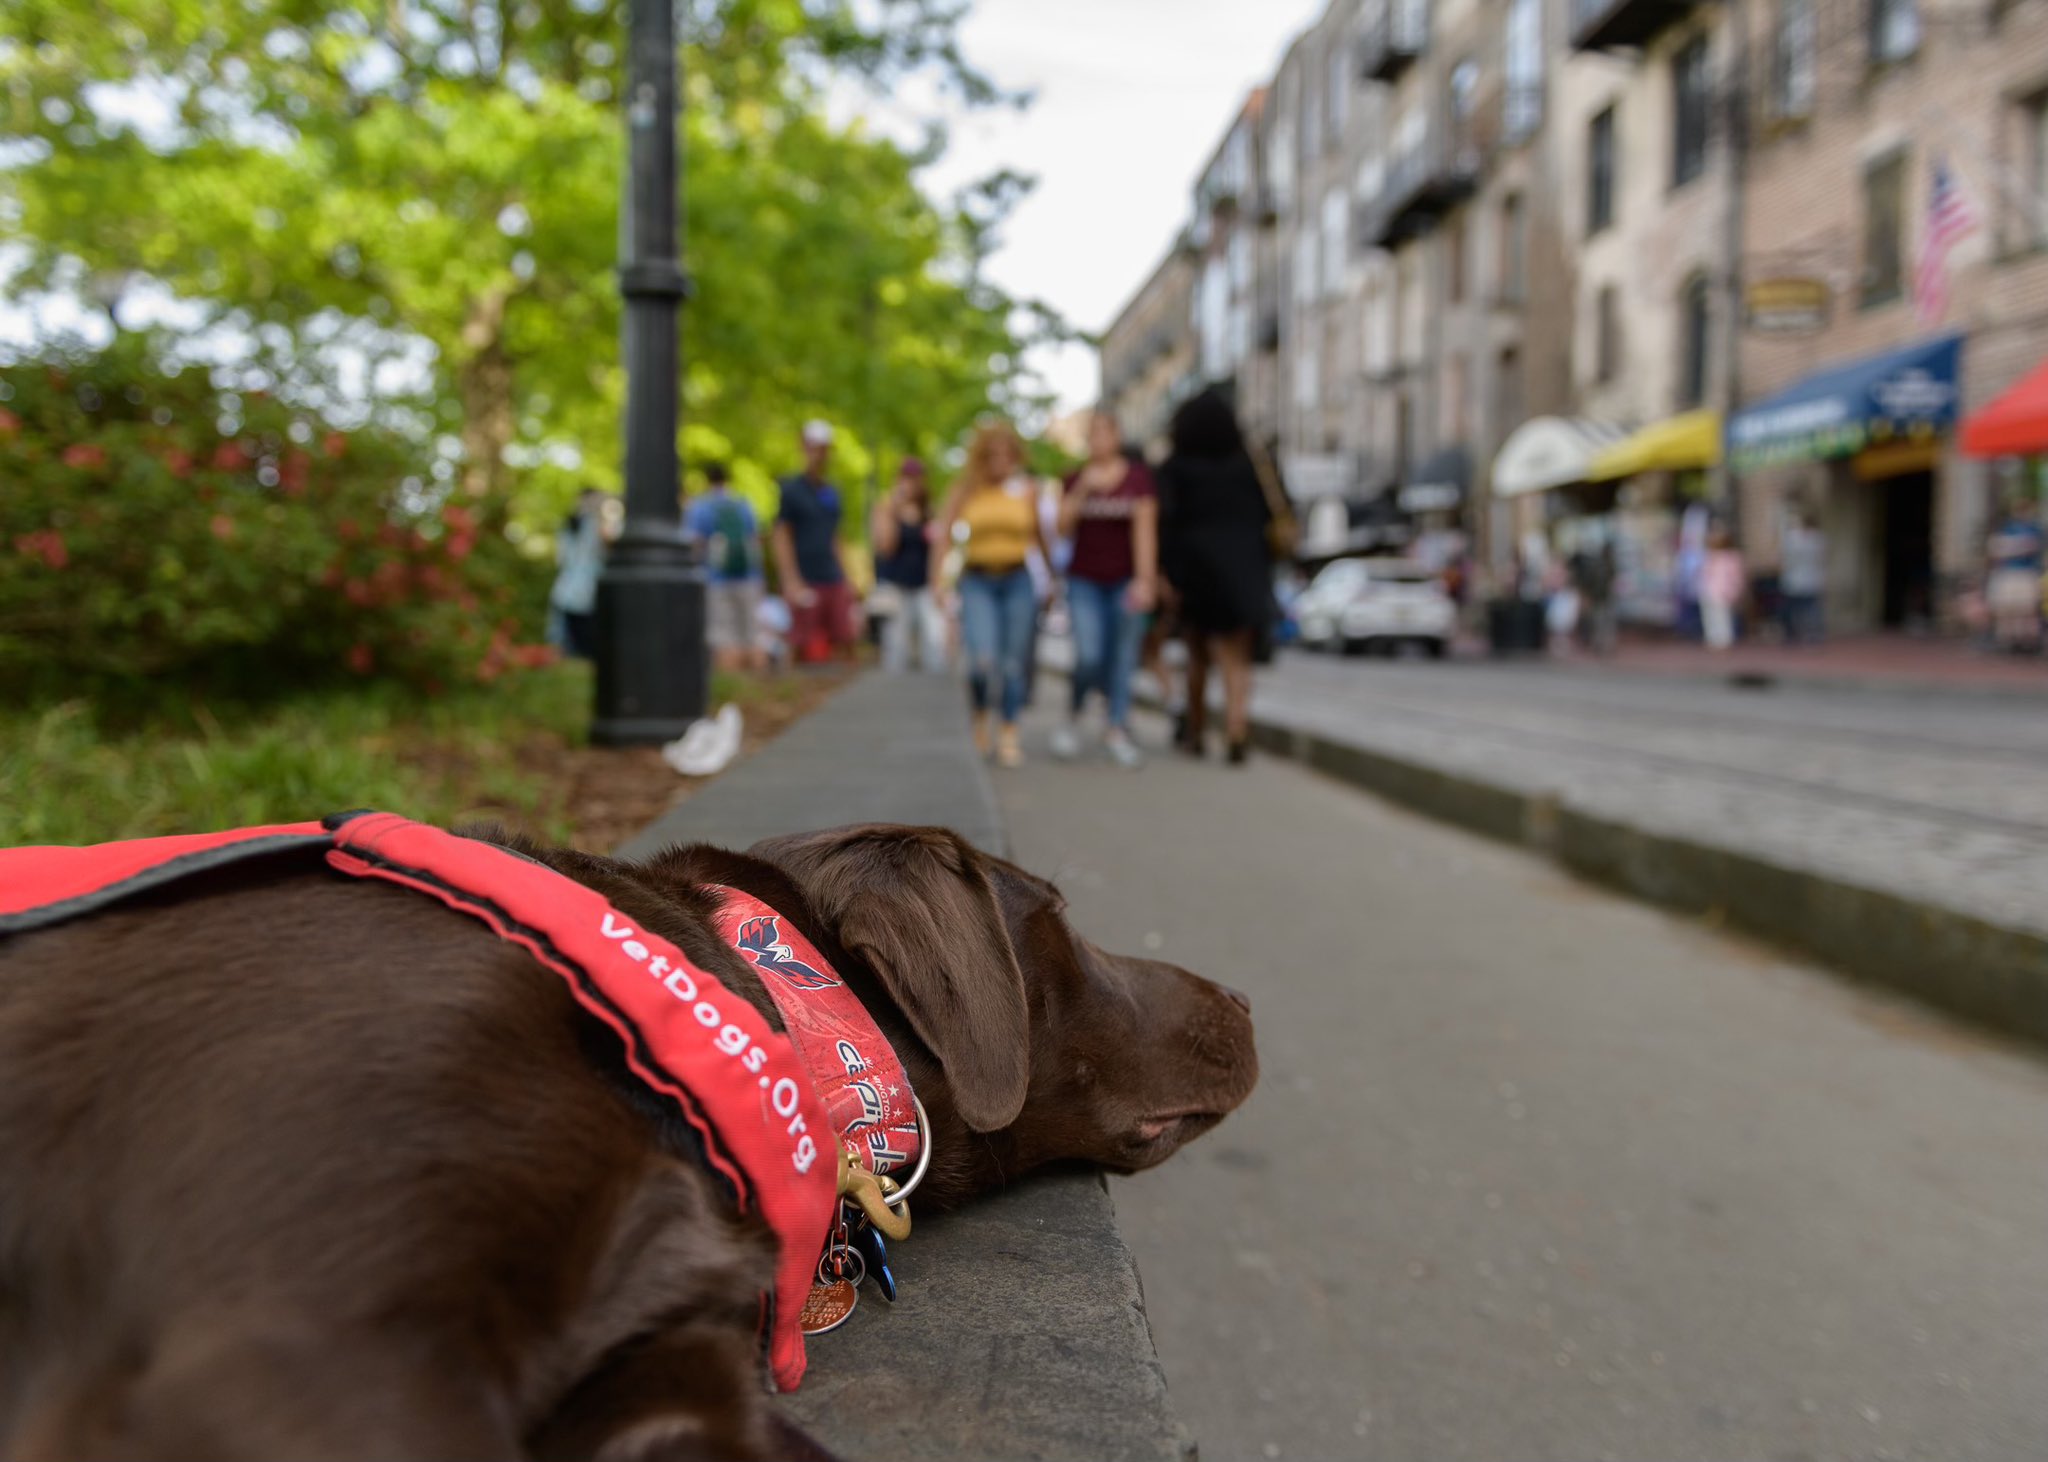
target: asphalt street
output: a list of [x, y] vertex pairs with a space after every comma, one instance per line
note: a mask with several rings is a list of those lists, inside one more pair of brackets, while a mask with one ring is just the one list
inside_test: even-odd
[[1115, 1185], [1120, 1221], [1138, 1256], [1159, 1347], [1177, 1403], [1209, 1458], [2040, 1459], [2048, 1443], [2048, 1066], [1712, 929], [1577, 884], [1545, 863], [1391, 808], [1291, 765], [1265, 760], [1241, 770], [1158, 758], [1138, 773], [1048, 761], [1042, 720], [1026, 741], [1034, 759], [997, 783], [1018, 859], [1062, 882], [1078, 926], [1110, 948], [1157, 952], [1252, 995], [1264, 1076], [1248, 1106], [1169, 1165]]

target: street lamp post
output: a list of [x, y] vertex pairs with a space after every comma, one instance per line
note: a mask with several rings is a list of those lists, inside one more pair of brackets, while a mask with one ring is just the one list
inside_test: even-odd
[[682, 531], [677, 436], [679, 389], [678, 312], [690, 286], [677, 258], [677, 51], [672, 0], [632, 0], [627, 65], [628, 176], [622, 203], [620, 288], [624, 303], [623, 345], [628, 387], [624, 434], [625, 524], [600, 577], [596, 607], [596, 704], [591, 738], [605, 745], [671, 741], [706, 711], [708, 694], [704, 580]]

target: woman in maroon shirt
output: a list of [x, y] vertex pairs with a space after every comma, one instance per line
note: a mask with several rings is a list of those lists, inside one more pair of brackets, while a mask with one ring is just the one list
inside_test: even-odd
[[1068, 480], [1058, 519], [1059, 534], [1073, 544], [1067, 575], [1067, 597], [1077, 655], [1072, 680], [1071, 721], [1055, 730], [1051, 744], [1055, 756], [1073, 757], [1081, 748], [1078, 723], [1089, 691], [1100, 690], [1108, 709], [1107, 750], [1121, 766], [1136, 767], [1142, 759], [1128, 732], [1134, 678], [1147, 619], [1156, 600], [1158, 555], [1158, 499], [1146, 464], [1125, 453], [1117, 420], [1107, 409], [1097, 409], [1089, 428], [1089, 461]]

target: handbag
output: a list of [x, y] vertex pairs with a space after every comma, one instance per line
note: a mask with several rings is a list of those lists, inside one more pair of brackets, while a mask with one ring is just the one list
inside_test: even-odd
[[1275, 562], [1285, 562], [1293, 558], [1299, 543], [1299, 526], [1269, 458], [1261, 448], [1254, 444], [1247, 444], [1247, 451], [1270, 514], [1265, 532], [1269, 558]]

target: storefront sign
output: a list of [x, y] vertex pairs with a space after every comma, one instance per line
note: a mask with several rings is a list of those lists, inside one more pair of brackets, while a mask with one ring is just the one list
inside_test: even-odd
[[1828, 368], [1735, 414], [1728, 426], [1728, 444], [1738, 470], [1748, 471], [1795, 462], [1850, 456], [1872, 444], [1899, 438], [1918, 440], [1948, 432], [1956, 419], [1962, 337], [1948, 336]]
[[1411, 513], [1442, 512], [1456, 509], [1463, 497], [1462, 489], [1454, 483], [1414, 484], [1401, 488], [1398, 497], [1399, 506], [1404, 511]]
[[1785, 277], [1759, 280], [1749, 285], [1745, 292], [1745, 312], [1748, 328], [1760, 334], [1800, 334], [1818, 331], [1828, 323], [1832, 294], [1824, 281], [1815, 278]]
[[1358, 483], [1358, 464], [1356, 458], [1347, 454], [1284, 453], [1280, 465], [1285, 487], [1289, 496], [1299, 502], [1310, 502], [1324, 497], [1348, 498], [1356, 491]]

